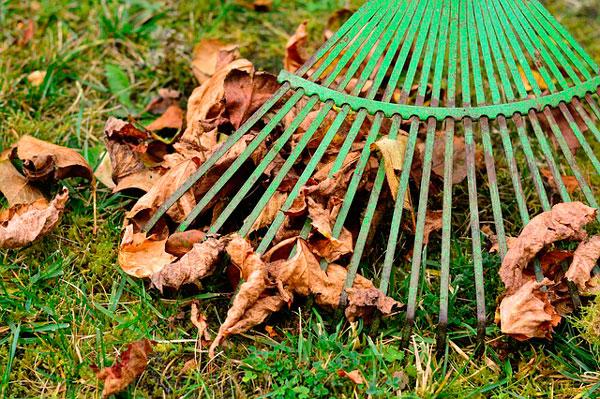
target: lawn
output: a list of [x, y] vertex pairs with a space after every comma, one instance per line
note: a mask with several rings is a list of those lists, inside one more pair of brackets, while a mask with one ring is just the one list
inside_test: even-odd
[[[77, 179], [66, 180], [71, 198], [61, 224], [49, 235], [25, 249], [0, 251], [0, 390], [2, 397], [99, 397], [102, 389], [91, 366], [109, 366], [129, 342], [148, 337], [156, 342], [147, 370], [121, 397], [253, 397], [298, 398], [405, 397], [579, 398], [600, 396], [600, 338], [592, 333], [600, 321], [600, 299], [563, 321], [552, 341], [517, 342], [502, 336], [496, 324], [488, 325], [486, 353], [480, 358], [475, 356], [475, 310], [470, 243], [465, 225], [460, 223], [453, 238], [453, 291], [451, 301], [451, 343], [445, 356], [435, 357], [435, 325], [437, 315], [439, 262], [429, 261], [422, 286], [415, 334], [404, 350], [400, 346], [403, 315], [384, 320], [375, 332], [361, 322], [350, 324], [307, 303], [299, 303], [242, 336], [230, 338], [214, 359], [209, 359], [205, 348], [198, 348], [197, 328], [190, 322], [190, 306], [196, 300], [214, 336], [232, 299], [231, 288], [217, 277], [204, 282], [201, 290], [192, 288], [164, 296], [144, 282], [122, 273], [116, 259], [124, 212], [135, 200], [99, 185], [97, 196], [97, 229], [94, 233], [93, 198], [88, 184]], [[0, 0], [0, 150], [8, 147], [26, 134], [78, 150], [94, 168], [103, 150], [103, 126], [108, 117], [141, 111], [163, 86], [189, 95], [197, 85], [190, 68], [192, 46], [204, 37], [240, 44], [241, 53], [259, 68], [275, 73], [281, 69], [285, 43], [301, 22], [308, 19], [312, 49], [319, 43], [328, 17], [343, 6], [357, 7], [362, 1], [324, 0], [275, 0], [272, 12], [256, 12], [230, 0], [159, 1], [132, 0], [114, 1], [22, 1]], [[544, 1], [596, 60], [600, 62], [600, 5], [597, 0]], [[497, 275], [499, 256], [484, 253], [488, 320], [493, 320], [497, 296], [502, 292]], [[403, 262], [395, 273], [394, 296], [405, 299], [410, 261]], [[115, 69], [130, 88], [117, 94], [106, 79]], [[29, 44], [17, 45], [28, 18], [36, 21], [34, 34]], [[366, 383], [358, 386], [338, 372], [360, 370]], [[35, 70], [47, 71], [43, 84], [34, 87], [26, 77]], [[511, 185], [508, 170], [499, 170], [499, 188]], [[376, 277], [375, 266], [366, 261], [361, 267], [366, 275]], [[468, 208], [456, 211], [455, 221], [464, 223]], [[492, 220], [490, 207], [482, 207], [482, 220]], [[457, 188], [456, 196], [467, 198], [466, 184]], [[517, 215], [515, 204], [506, 204], [505, 214]], [[480, 198], [489, 205], [486, 189], [480, 189]], [[522, 226], [512, 222], [510, 230], [515, 235]], [[542, 211], [538, 204], [531, 203], [532, 212]]]

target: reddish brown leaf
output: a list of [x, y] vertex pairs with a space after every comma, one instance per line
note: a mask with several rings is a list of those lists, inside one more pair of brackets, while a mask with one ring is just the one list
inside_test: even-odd
[[201, 346], [208, 344], [211, 340], [211, 336], [208, 330], [208, 325], [206, 316], [198, 310], [198, 304], [194, 301], [191, 306], [191, 312], [190, 319], [192, 323], [197, 327], [198, 331], [199, 342]]
[[182, 109], [176, 104], [175, 104], [168, 107], [166, 111], [159, 117], [151, 123], [146, 127], [150, 131], [154, 132], [159, 131], [166, 129], [170, 129], [178, 131], [182, 129], [183, 125], [184, 113]]
[[180, 257], [186, 254], [192, 250], [194, 244], [199, 243], [205, 239], [206, 235], [205, 233], [199, 230], [188, 230], [183, 232], [176, 232], [171, 235], [168, 239], [166, 243], [166, 251], [171, 254], [175, 256]]
[[284, 61], [284, 69], [290, 72], [295, 72], [306, 62], [307, 58], [304, 48], [308, 38], [307, 29], [307, 21], [301, 23], [294, 34], [289, 39], [286, 45]]
[[[573, 194], [577, 190], [579, 189], [579, 184], [575, 176], [561, 175], [561, 178], [566, 189], [569, 194]], [[541, 168], [540, 171], [543, 176], [548, 184], [555, 192], [559, 192], [558, 186], [550, 169], [546, 168]]]
[[143, 373], [147, 366], [148, 360], [148, 356], [152, 351], [152, 342], [146, 339], [130, 343], [127, 348], [116, 361], [114, 365], [96, 372], [96, 375], [99, 380], [104, 381], [104, 387], [102, 393], [104, 398], [122, 391], [139, 377]]
[[423, 236], [423, 245], [427, 245], [429, 241], [429, 237], [431, 233], [435, 232], [442, 229], [443, 219], [442, 220], [443, 211], [439, 210], [428, 210], [427, 213], [424, 227]]
[[33, 19], [28, 19], [17, 24], [17, 28], [20, 32], [20, 36], [17, 41], [17, 45], [22, 47], [28, 44], [32, 39], [34, 35], [35, 31], [35, 23]]
[[266, 102], [279, 87], [276, 77], [268, 73], [249, 71], [238, 69], [232, 69], [226, 77], [224, 83], [224, 92], [228, 117], [231, 124], [237, 129], [257, 110]]

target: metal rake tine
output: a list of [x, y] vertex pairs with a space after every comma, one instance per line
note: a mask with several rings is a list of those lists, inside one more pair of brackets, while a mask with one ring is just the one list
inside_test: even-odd
[[[511, 8], [509, 12], [511, 18], [516, 18], [519, 23], [520, 21], [521, 27], [517, 24], [514, 25], [519, 32], [526, 49], [532, 58], [539, 53], [546, 62], [546, 64], [554, 74], [563, 89], [568, 88], [568, 84], [552, 58], [541, 41], [532, 33], [532, 29], [522, 17], [520, 12]], [[563, 102], [559, 107], [581, 145], [586, 154], [590, 159], [596, 171], [600, 174], [600, 163], [580, 130], [571, 113]], [[557, 91], [553, 81], [544, 67], [539, 69], [547, 84], [551, 92]], [[577, 84], [581, 82], [575, 73], [563, 57], [558, 58], [565, 63], [568, 72]], [[600, 135], [595, 125], [588, 119], [586, 122], [589, 128], [596, 133]], [[534, 79], [530, 84], [538, 86]], [[556, 56], [560, 53], [556, 51], [554, 54]], [[529, 69], [529, 64], [525, 63]]]
[[[486, 315], [484, 290], [481, 241], [479, 230], [479, 218], [475, 164], [475, 148], [474, 135], [471, 118], [463, 118], [465, 145], [465, 152], [467, 171], [467, 178], [469, 197], [470, 221], [472, 241], [472, 251], [475, 286], [477, 317], [478, 322], [477, 329], [477, 353], [481, 353], [484, 347], [487, 320]], [[474, 70], [473, 76], [476, 83], [481, 77], [479, 59], [479, 52], [471, 34], [474, 26], [471, 11], [471, 0], [461, 0], [462, 13], [460, 19], [460, 23], [468, 26], [468, 29], [463, 29], [460, 33], [461, 52], [460, 50], [461, 64], [462, 92], [463, 107], [471, 107], [470, 75], [469, 56]], [[475, 91], [476, 97], [481, 97], [481, 88], [476, 84]]]
[[[308, 179], [312, 172], [308, 166], [292, 191], [288, 196], [286, 202], [274, 220], [258, 248], [257, 252], [261, 253], [264, 252], [274, 237], [278, 229], [283, 222], [284, 218], [283, 212], [290, 207], [293, 201], [298, 194], [301, 187]], [[366, 111], [361, 110], [357, 115], [349, 134], [344, 142], [335, 162], [330, 172], [330, 176], [341, 168], [343, 162], [363, 122], [366, 117]], [[383, 80], [385, 72], [392, 60], [392, 54], [385, 56], [384, 62], [378, 73], [373, 86], [370, 90], [366, 98], [373, 98], [375, 95], [379, 86]], [[398, 34], [394, 40], [394, 43], [399, 42], [400, 35], [404, 34], [405, 24], [403, 24], [399, 27]], [[359, 94], [361, 87], [360, 81], [355, 88], [353, 94]], [[310, 162], [315, 166], [320, 157], [315, 158]], [[326, 146], [322, 148], [323, 142], [320, 147], [325, 152]], [[361, 79], [363, 85], [365, 80]], [[372, 62], [373, 61], [369, 61], [369, 66]], [[343, 81], [340, 85], [344, 85]]]
[[[571, 169], [573, 174], [578, 182], [583, 193], [590, 206], [597, 208], [599, 208], [598, 204], [592, 191], [580, 170], [572, 153], [562, 134], [560, 128], [556, 122], [552, 113], [549, 109], [545, 109], [544, 114], [550, 126], [550, 128], [565, 158]], [[600, 214], [597, 219], [600, 220]]]
[[[301, 98], [304, 94], [301, 88], [266, 126], [255, 139], [251, 141], [247, 148], [235, 160], [203, 197], [199, 200], [197, 204], [178, 228], [179, 231], [184, 231], [196, 218], [208, 204], [230, 180], [243, 164], [269, 135], [275, 127], [291, 109]], [[284, 132], [282, 136], [277, 140], [275, 146], [281, 149], [300, 124], [301, 120], [298, 117]], [[313, 97], [303, 108], [299, 114], [302, 118], [306, 117], [318, 101], [318, 97]], [[273, 147], [267, 155], [275, 159], [276, 154]], [[260, 166], [266, 168], [270, 162], [265, 162], [266, 158], [261, 161]]]
[[585, 96], [586, 101], [591, 109], [596, 119], [600, 120], [600, 107], [594, 100], [591, 94], [587, 93]]
[[[411, 265], [410, 281], [406, 313], [407, 325], [412, 326], [415, 317], [417, 297], [422, 265], [422, 250], [424, 238], [424, 230], [427, 213], [427, 209], [432, 166], [433, 154], [437, 125], [434, 118], [430, 118], [427, 123], [427, 131], [426, 136], [425, 151], [420, 189], [416, 228], [413, 247], [413, 255]], [[440, 24], [440, 13], [436, 13], [433, 20], [430, 35], [429, 42], [425, 57], [426, 61], [422, 69], [422, 73], [416, 105], [422, 105], [430, 70], [434, 47]], [[439, 102], [439, 95], [441, 88], [440, 69], [444, 67], [442, 62], [436, 62], [436, 70], [433, 74], [439, 79], [434, 79], [433, 95], [432, 100], [434, 104]], [[445, 56], [445, 51], [438, 54], [438, 60], [442, 60]], [[397, 197], [396, 201], [404, 202], [404, 197]], [[438, 51], [443, 50], [438, 47]]]
[[548, 166], [557, 185], [563, 202], [571, 202], [570, 196], [563, 181], [559, 168], [554, 156], [552, 149], [549, 144], [548, 140], [541, 127], [536, 113], [534, 111], [530, 111], [529, 116], [529, 120], [532, 126], [535, 136], [546, 159]]
[[451, 249], [450, 245], [451, 231], [452, 196], [453, 192], [453, 179], [454, 123], [454, 119], [447, 119], [446, 124], [444, 162], [444, 186], [442, 216], [442, 236], [440, 286], [440, 305], [438, 321], [438, 334], [436, 343], [438, 355], [445, 352], [447, 341], [448, 314], [449, 298], [450, 271]]
[[[318, 98], [314, 97], [313, 98], [302, 113], [298, 114], [297, 122], [292, 124], [286, 131], [271, 148], [268, 153], [254, 170], [250, 176], [230, 201], [217, 220], [210, 228], [211, 233], [216, 233], [257, 182], [270, 163], [274, 160], [279, 153], [303, 120], [318, 102]], [[301, 154], [304, 149], [318, 129], [319, 125], [324, 121], [333, 106], [332, 102], [327, 102], [321, 109], [315, 118], [314, 122], [301, 138], [284, 164], [280, 173], [276, 181], [281, 182], [296, 160]], [[252, 225], [246, 222], [240, 231], [240, 235], [245, 236], [249, 231]], [[277, 186], [270, 185], [266, 192], [270, 194], [268, 199], [275, 193]], [[266, 201], [258, 203], [265, 205]]]
[[577, 42], [567, 30], [559, 24], [557, 20], [536, 0], [528, 3], [527, 4], [532, 6], [539, 15], [545, 18], [548, 24], [545, 26], [550, 26], [566, 41], [572, 46], [575, 50], [586, 62], [590, 66], [591, 70], [597, 73], [600, 69], [598, 65], [585, 51]]
[[[494, 222], [498, 239], [500, 258], [503, 259], [507, 251], [506, 237], [498, 187], [495, 163], [493, 155], [493, 148], [490, 133], [489, 121], [487, 117], [483, 117], [480, 121], [480, 130], [483, 147], [491, 199]], [[481, 10], [481, 4], [478, 2], [474, 2], [473, 7], [474, 16], [485, 67], [491, 92], [492, 102], [495, 104], [499, 104], [501, 100], [500, 93], [496, 80], [492, 58], [490, 52], [488, 38], [485, 25], [481, 25], [487, 23], [487, 14], [485, 18]], [[478, 105], [482, 105], [486, 102], [481, 92], [477, 94], [478, 100]], [[480, 73], [478, 65], [475, 73]], [[483, 82], [478, 86], [483, 86]]]
[[[340, 210], [337, 216], [336, 221], [332, 230], [332, 236], [337, 238], [341, 232], [358, 186], [360, 182], [364, 168], [370, 156], [370, 144], [374, 143], [378, 133], [381, 124], [382, 114], [377, 114], [370, 133], [368, 137], [360, 159], [345, 196]], [[408, 82], [411, 82], [415, 75], [417, 62], [420, 56], [429, 28], [429, 22], [431, 11], [425, 18], [427, 21], [425, 29], [422, 28], [418, 35], [416, 49], [416, 55], [413, 59], [409, 67], [405, 81], [404, 88], [409, 87]], [[328, 265], [323, 260], [320, 265], [325, 269]], [[349, 272], [348, 279], [354, 278]], [[404, 198], [403, 194], [401, 197], [396, 198]]]
[[[299, 76], [303, 76], [325, 56], [339, 41], [343, 40], [348, 43], [373, 15], [381, 8], [382, 4], [375, 1], [368, 3], [351, 16], [340, 28], [314, 55], [310, 57], [304, 65], [299, 68], [295, 73]], [[332, 62], [339, 53], [334, 49], [328, 57], [323, 61]], [[341, 52], [345, 46], [336, 46], [336, 49], [341, 47]], [[319, 78], [318, 74], [315, 78]]]

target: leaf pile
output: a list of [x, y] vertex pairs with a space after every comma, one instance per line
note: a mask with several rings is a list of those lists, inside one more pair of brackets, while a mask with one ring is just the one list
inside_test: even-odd
[[[554, 327], [560, 323], [562, 316], [573, 311], [567, 282], [573, 282], [583, 295], [600, 292], [600, 281], [598, 276], [592, 278], [592, 270], [600, 257], [600, 236], [588, 237], [584, 227], [596, 218], [597, 210], [579, 202], [556, 204], [551, 211], [542, 213], [531, 220], [516, 239], [510, 241], [508, 251], [498, 272], [507, 290], [500, 303], [497, 316], [502, 332], [521, 340], [533, 338], [550, 338]], [[575, 251], [567, 251], [556, 249], [554, 245], [563, 240], [580, 242]], [[537, 282], [534, 270], [534, 261], [538, 261], [545, 278]], [[563, 272], [563, 263], [571, 261], [567, 270]]]
[[[154, 121], [144, 126], [133, 119], [127, 121], [111, 118], [105, 124], [106, 155], [98, 178], [116, 192], [123, 191], [141, 196], [126, 214], [118, 256], [119, 266], [131, 276], [148, 279], [160, 292], [177, 290], [213, 275], [222, 276], [225, 269], [236, 294], [231, 307], [211, 347], [211, 355], [225, 337], [243, 332], [264, 321], [270, 314], [291, 305], [296, 297], [314, 297], [317, 304], [330, 310], [339, 307], [347, 274], [345, 265], [352, 254], [357, 231], [355, 219], [342, 228], [341, 234], [334, 236], [333, 227], [357, 163], [364, 148], [372, 120], [366, 120], [339, 170], [332, 171], [343, 141], [351, 126], [352, 118], [344, 123], [311, 177], [284, 215], [284, 221], [268, 251], [261, 255], [254, 251], [257, 242], [279, 214], [282, 206], [336, 115], [331, 111], [308, 142], [304, 136], [324, 105], [318, 106], [303, 120], [259, 179], [259, 194], [274, 177], [285, 174], [282, 184], [252, 225], [250, 238], [243, 238], [236, 233], [240, 226], [234, 217], [222, 227], [222, 235], [208, 235], [209, 228], [269, 149], [294, 122], [308, 100], [302, 99], [255, 150], [249, 159], [206, 205], [187, 232], [176, 232], [175, 227], [187, 218], [198, 202], [250, 144], [270, 118], [270, 114], [256, 124], [209, 169], [207, 173], [173, 205], [151, 231], [144, 232], [143, 227], [165, 201], [220, 148], [221, 144], [279, 89], [279, 85], [273, 75], [256, 70], [250, 61], [240, 58], [238, 47], [213, 40], [202, 40], [194, 49], [192, 70], [199, 83], [188, 98], [185, 112], [180, 106], [181, 96], [173, 90], [162, 89], [146, 108], [146, 113], [158, 115]], [[390, 196], [397, 191], [398, 175], [402, 167], [406, 136], [402, 134], [396, 139], [382, 138], [370, 149], [371, 155], [357, 193], [358, 198], [367, 198], [381, 157], [384, 161], [389, 189], [382, 194]], [[383, 294], [366, 278], [357, 275], [352, 288], [347, 289], [346, 317], [350, 320], [361, 318], [371, 319], [376, 313], [388, 315], [400, 304]], [[304, 63], [306, 35], [304, 23], [286, 45], [285, 63], [287, 68], [293, 69]], [[295, 165], [282, 171], [289, 154], [299, 145], [305, 146]], [[257, 196], [248, 195], [237, 209], [253, 209]], [[311, 218], [311, 231], [306, 239], [300, 238], [300, 231], [307, 217]], [[440, 229], [438, 214], [433, 213], [428, 232]], [[410, 209], [410, 202], [407, 196], [405, 206]]]

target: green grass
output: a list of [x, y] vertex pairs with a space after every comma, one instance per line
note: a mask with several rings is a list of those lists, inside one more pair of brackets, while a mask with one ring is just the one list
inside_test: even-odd
[[[99, 397], [100, 387], [89, 365], [110, 365], [128, 342], [145, 337], [158, 341], [146, 373], [121, 397], [251, 397], [259, 395], [289, 398], [387, 397], [394, 395], [406, 397], [592, 397], [600, 392], [600, 345], [593, 338], [594, 324], [598, 319], [598, 302], [579, 319], [561, 325], [554, 341], [519, 344], [500, 336], [497, 326], [488, 326], [489, 343], [484, 359], [474, 359], [474, 302], [470, 244], [465, 223], [467, 193], [464, 186], [456, 187], [456, 202], [466, 204], [455, 213], [456, 238], [452, 249], [451, 341], [455, 343], [440, 360], [433, 356], [437, 307], [437, 256], [429, 256], [421, 291], [416, 334], [404, 352], [400, 346], [403, 317], [387, 319], [377, 333], [369, 333], [368, 326], [344, 324], [333, 315], [302, 304], [273, 316], [268, 322], [279, 335], [271, 339], [261, 325], [242, 337], [232, 338], [213, 361], [196, 348], [196, 330], [189, 320], [190, 301], [198, 299], [214, 333], [224, 318], [232, 292], [219, 275], [204, 283], [204, 290], [189, 290], [164, 298], [144, 282], [125, 275], [115, 263], [124, 209], [131, 205], [131, 199], [100, 188], [98, 195], [98, 231], [94, 235], [91, 196], [85, 182], [72, 180], [68, 182], [71, 196], [63, 222], [53, 233], [28, 248], [0, 252], [0, 366], [2, 395], [8, 397]], [[275, 12], [257, 13], [226, 1], [200, 0], [186, 2], [114, 1], [42, 1], [35, 3], [0, 0], [0, 148], [5, 148], [26, 134], [78, 149], [94, 167], [98, 163], [105, 120], [111, 115], [121, 116], [141, 110], [161, 87], [171, 87], [189, 95], [196, 84], [189, 68], [192, 45], [204, 36], [239, 43], [243, 54], [261, 68], [274, 72], [280, 70], [286, 38], [302, 20], [308, 19], [313, 48], [319, 41], [328, 16], [347, 2], [340, 0], [275, 0]], [[591, 1], [574, 1], [575, 7], [567, 7], [566, 2], [552, 1], [551, 8], [593, 54], [600, 60], [600, 19]], [[498, 257], [485, 254], [487, 312], [491, 320], [500, 288], [497, 276]], [[509, 175], [500, 161], [499, 186], [507, 200], [503, 210], [510, 220], [517, 220]], [[32, 16], [38, 29], [27, 47], [13, 46], [19, 20]], [[394, 295], [405, 299], [409, 263], [394, 270]], [[360, 369], [367, 382], [359, 387], [338, 375], [338, 371]], [[479, 192], [483, 221], [493, 220], [485, 186]], [[41, 87], [32, 87], [25, 77], [34, 70], [48, 71]], [[360, 266], [366, 275], [377, 278], [376, 262], [371, 257]], [[525, 186], [532, 211], [539, 211], [532, 185]], [[197, 358], [199, 368], [183, 372], [185, 362]], [[507, 224], [513, 235], [521, 228], [519, 223]], [[412, 239], [407, 235], [404, 246], [409, 250]], [[525, 159], [517, 159], [525, 171]]]

